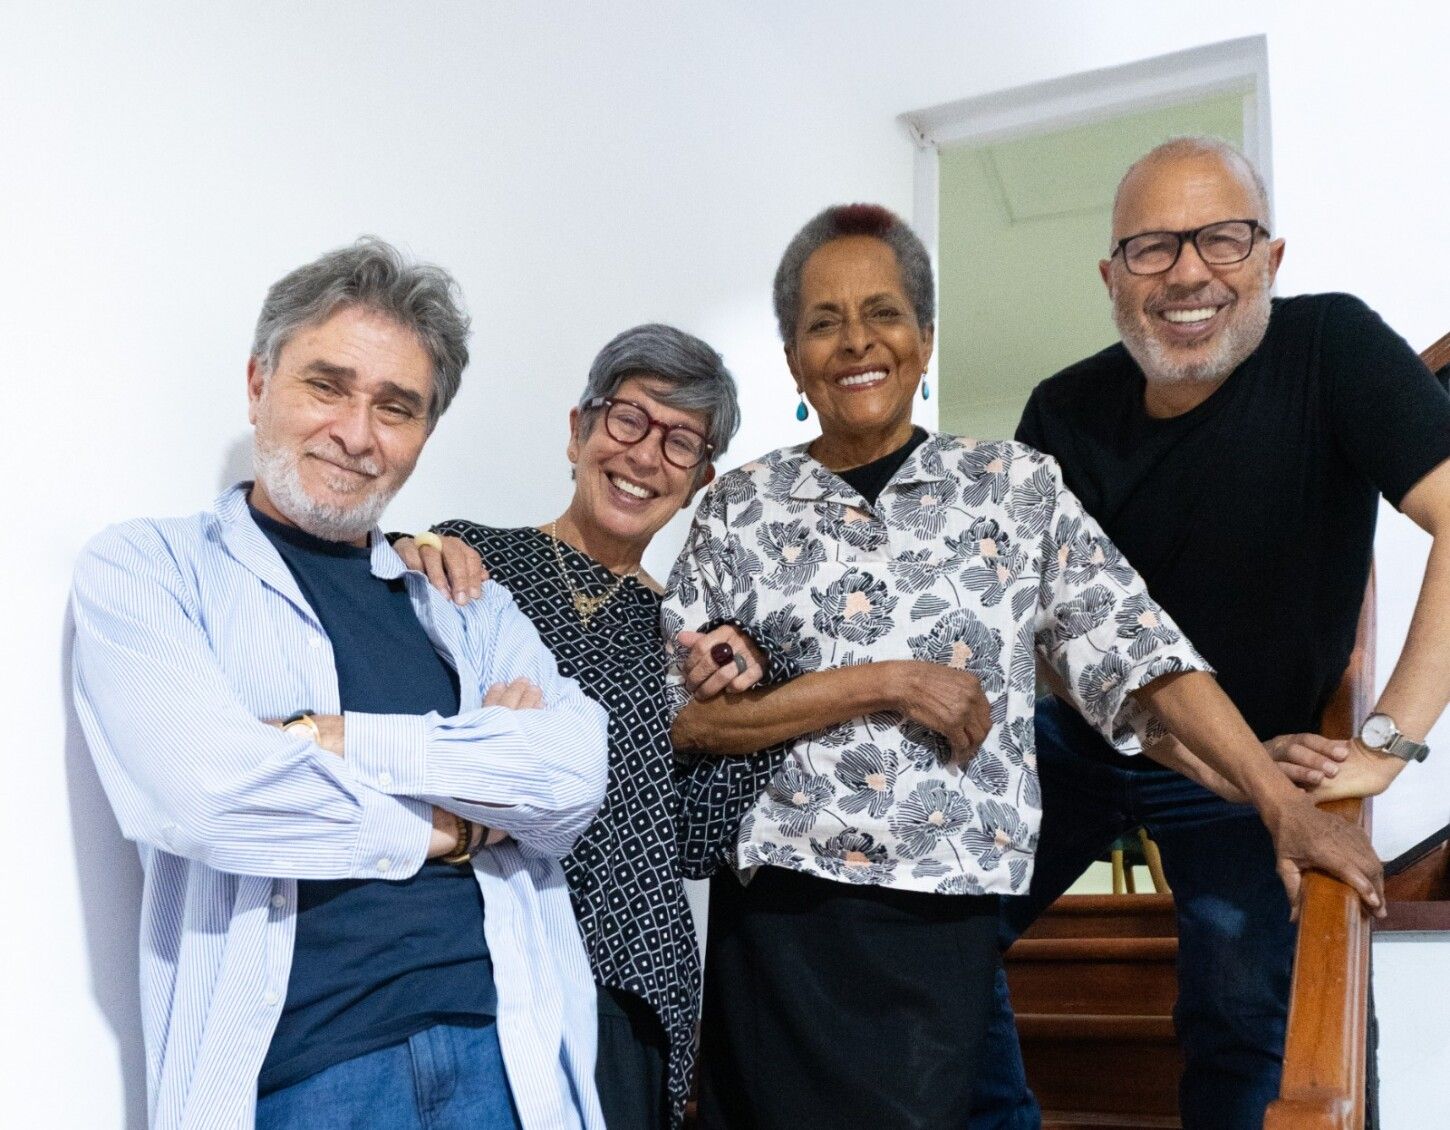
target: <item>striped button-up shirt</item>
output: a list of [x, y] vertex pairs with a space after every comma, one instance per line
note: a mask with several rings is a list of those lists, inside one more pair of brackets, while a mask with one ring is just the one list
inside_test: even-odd
[[485, 931], [497, 981], [499, 1037], [515, 1103], [529, 1130], [604, 1126], [593, 1084], [596, 1032], [593, 984], [559, 863], [598, 808], [605, 789], [607, 715], [557, 672], [552, 656], [504, 588], [489, 583], [481, 600], [457, 609], [402, 563], [379, 533], [372, 534], [372, 572], [382, 580], [403, 576], [419, 621], [459, 676], [462, 703], [480, 704], [489, 685], [523, 677], [543, 689], [544, 709], [473, 708], [454, 716], [345, 714], [345, 758], [264, 723], [302, 709], [339, 714], [339, 694], [331, 644], [283, 561], [247, 513], [245, 485], [227, 491], [212, 510], [184, 519], [134, 521], [109, 529], [90, 542], [77, 567], [74, 590], [76, 703], [93, 757], [124, 834], [138, 844], [144, 871], [141, 986], [151, 1124], [155, 1127], [250, 1127], [258, 1073], [285, 999], [294, 943], [297, 879], [407, 878], [426, 860], [434, 803], [509, 834], [511, 839], [479, 853], [474, 866], [486, 908]]

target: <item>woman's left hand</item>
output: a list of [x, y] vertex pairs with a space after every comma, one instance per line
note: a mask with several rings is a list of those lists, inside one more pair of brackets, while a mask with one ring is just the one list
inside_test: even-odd
[[[679, 645], [690, 650], [682, 666], [686, 688], [698, 701], [707, 701], [724, 692], [740, 693], [756, 685], [764, 675], [765, 656], [749, 636], [734, 626], [726, 624], [708, 633], [681, 631], [676, 638]], [[711, 653], [722, 643], [731, 649], [731, 659], [719, 664]]]
[[423, 572], [438, 591], [461, 606], [480, 597], [483, 583], [489, 579], [489, 573], [478, 552], [461, 539], [453, 536], [441, 536], [441, 551], [429, 545], [420, 547], [413, 537], [403, 537], [393, 543], [393, 547], [408, 569]]

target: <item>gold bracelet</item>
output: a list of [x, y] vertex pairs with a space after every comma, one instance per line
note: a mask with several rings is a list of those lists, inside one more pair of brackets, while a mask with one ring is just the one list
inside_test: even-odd
[[461, 866], [470, 862], [472, 858], [473, 825], [469, 821], [455, 813], [451, 813], [456, 825], [456, 841], [452, 852], [442, 857], [441, 861], [446, 864]]

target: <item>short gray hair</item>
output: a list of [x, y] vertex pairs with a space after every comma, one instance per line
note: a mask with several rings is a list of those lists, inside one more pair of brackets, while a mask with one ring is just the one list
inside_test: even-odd
[[331, 251], [287, 274], [269, 288], [255, 328], [252, 352], [266, 374], [273, 372], [283, 349], [299, 330], [323, 323], [343, 308], [359, 307], [381, 314], [413, 333], [430, 358], [433, 371], [433, 393], [428, 406], [428, 428], [434, 427], [457, 393], [469, 356], [467, 345], [471, 322], [461, 306], [461, 293], [455, 280], [439, 266], [408, 262], [394, 246], [378, 238], [365, 235], [347, 247]]
[[670, 387], [650, 395], [656, 400], [678, 410], [702, 412], [706, 418], [706, 438], [713, 448], [711, 462], [725, 452], [740, 423], [736, 384], [719, 353], [704, 341], [672, 326], [656, 323], [637, 326], [620, 333], [602, 348], [593, 362], [579, 404], [585, 435], [592, 429], [594, 420], [589, 418], [587, 405], [595, 398], [612, 397], [630, 377], [654, 377]]
[[1259, 170], [1238, 148], [1223, 139], [1208, 135], [1184, 135], [1171, 138], [1150, 150], [1130, 165], [1119, 182], [1113, 199], [1113, 220], [1115, 224], [1119, 202], [1126, 186], [1135, 173], [1151, 165], [1181, 159], [1207, 156], [1217, 158], [1227, 167], [1240, 169], [1248, 175], [1260, 209], [1262, 223], [1267, 228], [1273, 227], [1267, 186]]
[[935, 296], [930, 255], [917, 234], [899, 216], [879, 204], [858, 204], [830, 206], [810, 220], [790, 242], [780, 262], [774, 279], [773, 300], [780, 335], [786, 344], [793, 344], [801, 303], [801, 277], [805, 263], [816, 250], [837, 239], [855, 235], [863, 235], [879, 239], [893, 250], [900, 272], [907, 299], [912, 304], [919, 327], [926, 329], [934, 326]]

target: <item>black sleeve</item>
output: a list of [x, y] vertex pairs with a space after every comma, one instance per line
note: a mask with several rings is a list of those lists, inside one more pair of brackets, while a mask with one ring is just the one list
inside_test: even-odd
[[1360, 300], [1341, 294], [1325, 310], [1321, 344], [1321, 365], [1331, 427], [1343, 456], [1372, 482], [1396, 509], [1410, 489], [1450, 455], [1450, 396], [1411, 347]]
[[1047, 447], [1048, 441], [1042, 425], [1042, 416], [1040, 404], [1041, 386], [1037, 387], [1031, 395], [1025, 407], [1014, 436], [1015, 441], [1024, 444], [1047, 454], [1053, 454]]

